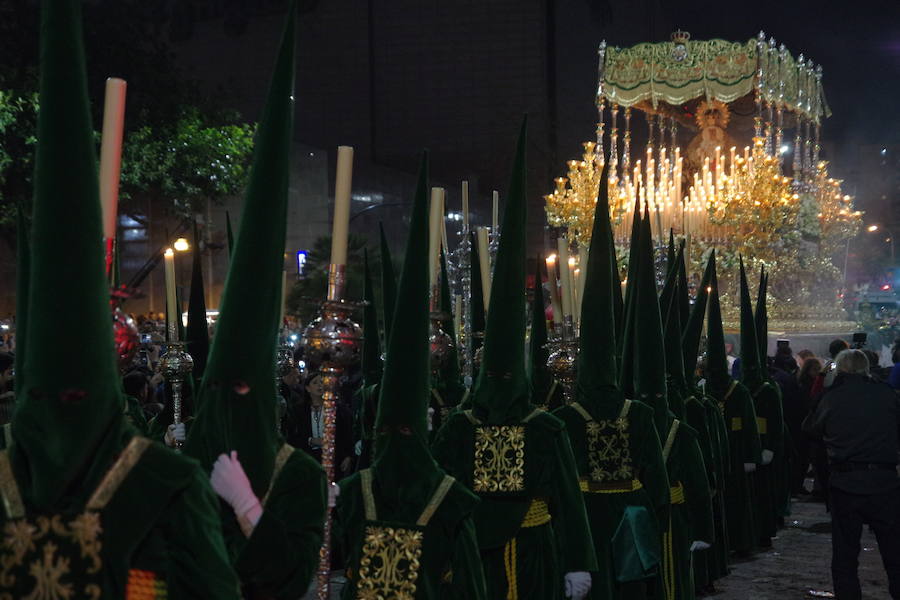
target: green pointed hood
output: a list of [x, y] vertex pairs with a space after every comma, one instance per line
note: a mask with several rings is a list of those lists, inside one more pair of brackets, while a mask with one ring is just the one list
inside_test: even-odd
[[740, 361], [741, 381], [752, 391], [756, 390], [763, 381], [759, 355], [759, 348], [756, 338], [756, 326], [746, 274], [742, 257], [739, 257], [740, 271]]
[[543, 277], [540, 265], [542, 261], [538, 260], [536, 264], [534, 291], [531, 310], [531, 329], [529, 353], [530, 357], [528, 375], [531, 386], [533, 397], [539, 398], [542, 393], [545, 397], [552, 385], [553, 377], [547, 366], [547, 361], [549, 357], [549, 351], [546, 347], [548, 337], [546, 321], [545, 302], [543, 291]]
[[379, 382], [382, 374], [380, 336], [379, 338], [377, 312], [368, 256], [368, 250], [364, 247], [364, 289], [363, 298], [366, 303], [363, 315], [363, 332], [365, 337], [361, 361], [361, 368], [364, 385], [368, 386]]
[[667, 401], [665, 345], [655, 277], [654, 256], [648, 218], [644, 220], [640, 242], [638, 258], [640, 263], [636, 288], [636, 302], [634, 328], [634, 384], [635, 398], [654, 408], [654, 422], [661, 439], [665, 439], [669, 424], [669, 415]]
[[379, 222], [380, 240], [381, 268], [382, 298], [382, 302], [384, 313], [384, 321], [385, 345], [389, 337], [392, 326], [392, 322], [397, 295], [397, 283], [392, 259], [390, 251], [384, 231], [383, 225]]
[[756, 307], [756, 311], [754, 315], [756, 338], [763, 377], [769, 380], [768, 371], [768, 329], [767, 306], [767, 293], [768, 275], [761, 267]]
[[[31, 259], [26, 313], [28, 317], [22, 371], [24, 387], [17, 386], [18, 401], [12, 425], [13, 459], [26, 503], [42, 509], [81, 504], [93, 489], [128, 435], [122, 408], [123, 402], [115, 359], [102, 235], [96, 153], [86, 81], [80, 0], [58, 0], [42, 3], [40, 46], [40, 99], [35, 160]], [[60, 340], [59, 323], [77, 324], [81, 342], [77, 353]]]
[[616, 334], [618, 352], [620, 356], [624, 355], [624, 347], [628, 342], [624, 332], [628, 328], [629, 308], [632, 304], [632, 298], [634, 294], [634, 285], [629, 286], [629, 282], [636, 282], [638, 265], [637, 256], [641, 227], [642, 216], [640, 210], [640, 200], [636, 197], [634, 207], [631, 233], [629, 242], [628, 263], [626, 272], [625, 291], [623, 302], [623, 318], [618, 321]]
[[490, 300], [491, 309], [487, 317], [482, 364], [473, 396], [473, 406], [480, 419], [488, 423], [497, 424], [521, 421], [533, 408], [530, 402], [530, 388], [525, 371], [525, 350], [526, 304], [524, 300], [526, 277], [526, 159], [527, 117], [521, 126], [502, 226], [502, 232], [494, 268]]
[[410, 501], [417, 500], [430, 489], [439, 471], [428, 449], [427, 414], [430, 393], [429, 298], [430, 279], [428, 261], [429, 234], [428, 229], [428, 162], [426, 153], [422, 160], [415, 196], [405, 257], [401, 273], [393, 321], [398, 325], [389, 337], [375, 423], [376, 434], [373, 467], [384, 492]]
[[620, 278], [619, 267], [616, 250], [616, 246], [611, 227], [610, 228], [607, 237], [609, 260], [611, 272], [611, 283], [612, 287], [611, 291], [613, 304], [615, 344], [616, 364], [616, 373], [621, 372], [622, 360], [622, 346], [620, 338], [624, 333], [625, 306], [622, 291], [622, 283]]
[[232, 226], [229, 211], [225, 210], [226, 224], [226, 228], [227, 242], [229, 254], [229, 258], [233, 255], [234, 249], [234, 239]]
[[[480, 270], [480, 261], [477, 241], [474, 233], [470, 233], [471, 243], [470, 286], [471, 291], [470, 312], [472, 323], [471, 329], [473, 333], [479, 333], [483, 334], [485, 330], [485, 322], [484, 299]], [[474, 352], [483, 344], [483, 337], [473, 337], [473, 341], [472, 348]]]
[[666, 266], [667, 272], [671, 270], [676, 263], [674, 262], [677, 260], [676, 253], [676, 248], [674, 236], [674, 230], [670, 227], [669, 233], [669, 237], [667, 251], [667, 259]]
[[194, 227], [191, 283], [188, 307], [188, 322], [185, 332], [186, 348], [193, 360], [193, 377], [199, 381], [202, 377], [205, 370], [209, 352], [209, 335], [206, 315], [205, 292], [202, 270], [202, 259], [199, 244], [200, 240], [196, 224]]
[[705, 270], [698, 288], [694, 304], [682, 335], [682, 342], [684, 362], [684, 369], [689, 382], [694, 382], [704, 321], [706, 316], [709, 293], [709, 289], [714, 267], [714, 250], [711, 250]]
[[663, 287], [660, 293], [659, 302], [661, 315], [667, 316], [669, 311], [669, 305], [675, 301], [675, 294], [678, 277], [678, 256], [676, 252], [671, 230], [666, 263], [666, 276]]
[[276, 427], [275, 353], [280, 322], [281, 293], [285, 243], [289, 177], [293, 127], [294, 46], [295, 10], [291, 3], [266, 103], [257, 134], [242, 216], [222, 297], [220, 314], [206, 369], [198, 395], [198, 411], [184, 450], [209, 469], [220, 453], [236, 450], [256, 495], [262, 498], [270, 484], [275, 455], [280, 443]]
[[16, 215], [17, 239], [17, 252], [16, 259], [17, 263], [16, 278], [16, 322], [15, 387], [19, 389], [24, 387], [24, 374], [23, 369], [25, 352], [27, 345], [27, 313], [29, 282], [29, 272], [31, 259], [28, 228], [23, 208], [19, 204]]
[[683, 328], [687, 323], [690, 316], [690, 306], [689, 291], [686, 273], [685, 244], [683, 239], [679, 246], [679, 251], [681, 259], [677, 260], [678, 278], [678, 292], [674, 295], [679, 308], [679, 319]]
[[608, 167], [604, 167], [595, 210], [582, 303], [579, 349], [576, 366], [576, 400], [595, 416], [599, 418], [599, 407], [619, 406], [623, 398], [619, 385], [616, 351], [616, 332], [614, 292], [618, 282], [614, 275], [615, 249], [611, 242], [608, 202]]
[[[665, 345], [667, 380], [667, 397], [669, 408], [678, 419], [685, 419], [684, 400], [688, 395], [685, 375], [681, 342], [681, 330], [680, 313], [677, 303], [672, 302], [669, 307], [665, 327]], [[681, 293], [677, 288], [675, 294]]]
[[625, 316], [622, 334], [623, 341], [619, 343], [621, 359], [619, 376], [620, 386], [625, 395], [630, 398], [634, 398], [634, 362], [635, 326], [637, 307], [637, 291], [641, 268], [640, 252], [641, 240], [646, 234], [649, 238], [650, 227], [649, 222], [649, 211], [645, 210], [645, 215], [641, 216], [640, 212], [636, 206], [635, 213], [637, 221], [633, 226], [631, 239], [624, 305], [624, 312]]
[[732, 381], [728, 368], [718, 286], [715, 265], [715, 255], [711, 254], [710, 258], [711, 268], [710, 286], [711, 290], [709, 294], [707, 321], [707, 349], [706, 372], [707, 388], [717, 399], [722, 399]]

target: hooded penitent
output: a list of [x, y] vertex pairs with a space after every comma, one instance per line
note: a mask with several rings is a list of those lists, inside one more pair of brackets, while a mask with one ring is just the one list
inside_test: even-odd
[[526, 179], [525, 156], [527, 119], [523, 122], [519, 137], [502, 227], [502, 234], [497, 254], [491, 289], [490, 306], [503, 308], [489, 311], [486, 325], [482, 363], [473, 398], [474, 412], [481, 421], [488, 424], [518, 423], [534, 409], [530, 402], [530, 388], [525, 370], [525, 350], [526, 304], [524, 294], [526, 278], [525, 260], [526, 252]]
[[186, 340], [187, 350], [193, 360], [193, 377], [199, 381], [202, 377], [205, 369], [209, 351], [209, 336], [206, 316], [205, 293], [203, 281], [202, 266], [198, 232], [195, 224], [194, 231], [193, 256], [190, 293], [188, 308], [188, 321], [186, 329]]
[[768, 275], [761, 267], [756, 309], [754, 316], [756, 335], [756, 339], [758, 346], [759, 358], [761, 362], [763, 378], [769, 379], [767, 366], [768, 334], [767, 299], [767, 293]]
[[635, 293], [634, 328], [634, 388], [636, 399], [643, 401], [654, 409], [654, 420], [660, 440], [665, 439], [669, 426], [669, 416], [666, 395], [666, 379], [665, 346], [657, 292], [652, 244], [649, 219], [645, 219], [639, 243], [639, 263]]
[[[635, 202], [630, 240], [629, 245], [628, 262], [625, 281], [626, 287], [623, 302], [623, 315], [617, 322], [616, 339], [619, 356], [631, 355], [630, 350], [626, 351], [625, 346], [631, 343], [626, 338], [626, 333], [630, 317], [629, 311], [632, 306], [635, 286], [629, 284], [637, 281], [638, 259], [637, 261], [638, 243], [641, 232], [641, 226], [642, 218], [640, 208], [640, 201], [637, 197]], [[630, 389], [630, 381], [625, 388]]]
[[381, 490], [395, 499], [427, 497], [441, 475], [428, 448], [427, 413], [430, 387], [428, 234], [428, 165], [426, 156], [422, 160], [410, 224], [410, 229], [394, 312], [395, 328], [389, 337], [375, 423], [375, 449], [373, 467]]
[[383, 225], [379, 222], [381, 265], [382, 303], [384, 314], [384, 320], [385, 343], [386, 345], [390, 334], [397, 292], [397, 285], [392, 258], [384, 231]]
[[642, 264], [639, 256], [640, 250], [640, 241], [644, 233], [645, 227], [649, 232], [649, 209], [645, 208], [645, 214], [641, 217], [640, 212], [636, 207], [635, 217], [636, 221], [632, 228], [631, 246], [629, 250], [629, 263], [626, 281], [626, 289], [624, 303], [624, 323], [619, 344], [621, 354], [619, 380], [621, 388], [627, 397], [633, 398], [635, 393], [633, 384], [634, 380], [634, 350], [637, 292]]
[[365, 337], [362, 354], [361, 365], [364, 386], [369, 386], [378, 383], [382, 377], [381, 348], [378, 330], [377, 309], [375, 303], [375, 298], [371, 275], [367, 249], [364, 249], [364, 289], [363, 298], [366, 303], [363, 314], [363, 330]]
[[[694, 382], [704, 320], [706, 316], [710, 284], [712, 277], [714, 265], [714, 249], [710, 255], [696, 295], [695, 301], [682, 335], [682, 343], [685, 373], [689, 382]], [[686, 296], [688, 290], [684, 289], [681, 293]]]
[[222, 297], [220, 314], [206, 369], [198, 394], [198, 411], [185, 446], [186, 453], [200, 460], [208, 469], [220, 454], [235, 450], [256, 496], [264, 497], [272, 479], [275, 457], [280, 445], [276, 428], [275, 354], [279, 325], [290, 156], [293, 129], [294, 19], [289, 17], [284, 33], [266, 103], [258, 130], [243, 212]]
[[758, 352], [759, 348], [756, 338], [756, 328], [744, 264], [741, 257], [740, 262], [740, 358], [741, 382], [754, 392], [764, 381]]
[[[72, 1], [45, 2], [42, 12], [40, 102], [35, 169], [30, 281], [26, 314], [30, 315], [24, 347], [23, 386], [17, 385], [17, 407], [13, 422], [13, 461], [20, 467], [21, 481], [27, 481], [26, 502], [40, 508], [57, 507], [71, 503], [79, 505], [95, 488], [114, 455], [118, 453], [126, 435], [118, 375], [115, 360], [102, 237], [96, 155], [86, 83], [79, 3]], [[86, 337], [76, 353], [60, 340], [59, 323], [75, 323]]]
[[[684, 401], [687, 395], [687, 391], [681, 342], [681, 329], [680, 312], [677, 299], [681, 292], [677, 277], [674, 287], [672, 300], [669, 305], [665, 326], [665, 351], [666, 357], [665, 362], [667, 374], [667, 398], [669, 407], [676, 417], [683, 420], [685, 416], [684, 411]], [[680, 250], [675, 261], [684, 259]], [[677, 273], [677, 264], [672, 266]]]
[[715, 265], [715, 255], [711, 254], [709, 258], [711, 274], [709, 284], [710, 289], [708, 304], [707, 331], [707, 353], [705, 370], [707, 386], [714, 397], [721, 399], [727, 391], [732, 381], [728, 368], [718, 286]]
[[595, 211], [586, 277], [583, 292], [579, 345], [576, 372], [576, 400], [596, 418], [600, 420], [599, 405], [620, 406], [623, 400], [618, 381], [616, 355], [616, 327], [614, 315], [614, 299], [612, 291], [615, 286], [614, 274], [615, 252], [611, 243], [606, 170], [601, 176], [601, 184]]

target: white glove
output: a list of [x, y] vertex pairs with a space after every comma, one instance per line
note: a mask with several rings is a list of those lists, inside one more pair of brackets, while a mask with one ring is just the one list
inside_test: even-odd
[[169, 425], [165, 434], [164, 439], [166, 446], [175, 448], [176, 444], [182, 444], [186, 438], [186, 431], [184, 423], [173, 424], [175, 423]]
[[571, 572], [565, 574], [565, 594], [567, 598], [572, 598], [575, 600], [581, 600], [587, 596], [591, 588], [591, 575], [587, 572]]
[[427, 431], [433, 431], [433, 420], [435, 411], [433, 407], [428, 407], [427, 414]]
[[236, 451], [232, 451], [230, 455], [221, 454], [214, 464], [210, 480], [213, 490], [229, 504], [238, 518], [245, 518], [255, 527], [262, 514], [262, 508], [238, 459]]
[[690, 553], [698, 550], [704, 550], [708, 549], [712, 546], [705, 542], [697, 540], [698, 541], [693, 541], [690, 547]]
[[774, 457], [774, 452], [767, 449], [763, 449], [761, 454], [762, 458], [762, 465], [769, 465], [772, 461]]
[[754, 463], [744, 463], [744, 469], [745, 473], [747, 473], [754, 472], [758, 466]]
[[332, 482], [329, 486], [328, 491], [328, 507], [333, 509], [336, 505], [336, 501], [340, 494], [340, 487], [336, 483]]

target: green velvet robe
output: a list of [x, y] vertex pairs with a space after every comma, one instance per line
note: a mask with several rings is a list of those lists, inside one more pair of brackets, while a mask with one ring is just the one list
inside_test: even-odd
[[[487, 600], [493, 597], [487, 595], [472, 515], [478, 502], [477, 498], [458, 482], [454, 482], [425, 527], [420, 529], [423, 533], [419, 570], [415, 582], [414, 599], [419, 600], [457, 599], [462, 600]], [[356, 588], [359, 578], [360, 562], [364, 552], [364, 538], [367, 526], [373, 524], [366, 519], [361, 472], [357, 472], [341, 481], [335, 516], [335, 540], [341, 549], [347, 565], [347, 582], [342, 593], [342, 599], [352, 600], [358, 597]], [[372, 489], [378, 520], [374, 524], [386, 526], [411, 525], [415, 523], [426, 507], [435, 490], [429, 490], [428, 496], [395, 504], [383, 499], [377, 478], [373, 476]]]
[[[695, 396], [689, 396], [685, 403], [685, 422], [697, 431], [697, 441], [703, 458], [710, 495], [710, 509], [712, 517], [713, 498], [717, 487], [717, 455], [718, 449], [714, 440], [715, 431], [711, 432], [715, 425], [708, 422], [706, 404]], [[709, 556], [712, 549], [694, 551], [692, 558], [693, 577], [695, 589], [701, 589], [709, 585], [713, 580], [710, 573]], [[720, 541], [715, 537], [710, 542], [714, 545]], [[715, 532], [715, 520], [713, 516], [713, 526]]]
[[[653, 423], [653, 409], [639, 401], [632, 401], [627, 417], [628, 452], [637, 478], [644, 486], [639, 490], [617, 493], [583, 493], [599, 568], [594, 577], [590, 598], [601, 599], [632, 599], [643, 598], [646, 592], [644, 582], [620, 584], [616, 579], [613, 552], [613, 537], [623, 518], [627, 506], [643, 506], [656, 521], [656, 531], [663, 531], [659, 524], [668, 519], [669, 505], [669, 485], [658, 436]], [[579, 476], [589, 478], [591, 471], [586, 418], [572, 405], [562, 407], [553, 414], [564, 422], [571, 441]], [[601, 414], [592, 415], [595, 419], [610, 420], [617, 419], [623, 409], [621, 405], [603, 406]], [[658, 535], [648, 535], [641, 542], [652, 547], [656, 555], [660, 555], [659, 545], [660, 541]]]
[[280, 600], [292, 600], [305, 595], [315, 573], [323, 538], [323, 526], [327, 502], [327, 486], [324, 471], [318, 462], [302, 451], [293, 449], [275, 478], [266, 498], [260, 498], [264, 512], [249, 538], [244, 535], [230, 506], [222, 506], [223, 528], [230, 556], [247, 598], [276, 598]]
[[730, 472], [730, 452], [728, 434], [723, 415], [716, 401], [712, 397], [700, 394], [696, 397], [701, 400], [706, 410], [708, 424], [715, 455], [716, 465], [716, 486], [713, 490], [713, 515], [716, 534], [716, 540], [708, 555], [708, 573], [711, 583], [729, 574], [729, 556], [730, 552], [725, 504], [725, 483]]
[[759, 464], [752, 476], [754, 492], [754, 521], [757, 528], [756, 542], [762, 547], [771, 546], [771, 538], [776, 536], [782, 501], [778, 494], [784, 489], [782, 478], [784, 471], [784, 439], [783, 435], [784, 423], [780, 395], [776, 385], [766, 382], [753, 392], [753, 397], [761, 446], [762, 450], [771, 450], [774, 455], [773, 461], [767, 465]]
[[692, 542], [701, 541], [712, 544], [715, 538], [715, 533], [707, 472], [698, 440], [698, 432], [687, 424], [679, 422], [670, 443], [668, 435], [663, 450], [669, 480], [671, 509], [670, 526], [663, 536], [663, 566], [662, 581], [664, 594], [654, 593], [654, 598], [677, 600], [692, 600], [695, 596], [695, 588], [692, 573], [692, 556], [690, 549]]
[[[515, 584], [520, 599], [553, 600], [563, 598], [565, 573], [577, 571], [598, 571], [597, 563], [584, 503], [578, 484], [578, 473], [570, 442], [563, 422], [546, 412], [537, 410], [522, 422], [524, 445], [522, 463], [503, 470], [501, 476], [522, 475], [522, 483], [518, 491], [495, 493], [475, 491], [482, 500], [473, 514], [489, 598], [505, 598], [510, 585]], [[451, 413], [435, 439], [432, 448], [435, 459], [446, 471], [469, 489], [475, 489], [475, 454], [477, 425], [469, 411]], [[550, 522], [539, 526], [521, 527], [534, 499], [545, 500], [551, 517]], [[506, 559], [513, 556], [514, 582], [508, 576]], [[488, 477], [495, 483], [498, 478]]]
[[725, 480], [724, 499], [728, 533], [729, 549], [740, 554], [746, 554], [752, 551], [757, 541], [757, 531], [754, 519], [753, 496], [751, 478], [750, 474], [745, 472], [744, 465], [750, 463], [759, 465], [761, 461], [761, 448], [754, 405], [751, 395], [745, 386], [738, 382], [733, 382], [731, 392], [724, 392], [721, 398], [716, 398], [727, 429], [729, 456], [729, 470]]
[[[73, 537], [68, 548], [56, 540], [58, 555], [53, 556], [54, 562], [67, 557], [72, 574], [79, 568], [81, 573], [70, 577], [63, 570], [57, 584], [71, 586], [74, 597], [90, 597], [86, 586], [93, 583], [104, 598], [126, 598], [126, 585], [138, 581], [157, 589], [166, 589], [170, 600], [240, 599], [238, 580], [228, 561], [217, 512], [217, 502], [206, 475], [195, 461], [142, 438], [135, 445], [146, 445], [133, 467], [127, 471], [118, 488], [98, 511], [100, 516], [99, 546], [89, 545], [76, 550]], [[37, 512], [31, 506], [26, 489], [20, 489], [27, 520], [34, 522], [37, 518], [58, 516], [67, 527], [78, 517], [86, 515], [84, 501], [78, 506], [52, 514]], [[34, 586], [34, 579], [21, 577], [8, 586], [0, 585], [0, 593], [9, 592], [13, 598], [24, 598]], [[35, 550], [47, 555], [50, 540], [31, 531]], [[24, 521], [0, 510], [0, 526], [6, 529]], [[17, 467], [14, 445], [9, 452], [16, 481], [23, 481], [22, 471]], [[90, 575], [90, 561], [99, 558], [99, 571]], [[0, 476], [3, 487], [7, 488], [13, 482]], [[126, 432], [123, 441], [123, 449], [133, 434]], [[9, 556], [10, 547], [2, 546], [3, 555]], [[88, 539], [91, 529], [82, 529]]]

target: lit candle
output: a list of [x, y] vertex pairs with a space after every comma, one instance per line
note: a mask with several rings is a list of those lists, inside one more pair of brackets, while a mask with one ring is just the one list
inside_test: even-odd
[[168, 341], [178, 341], [178, 309], [176, 293], [175, 276], [174, 253], [173, 249], [169, 248], [164, 252], [165, 271], [166, 303], [168, 332]]
[[494, 190], [492, 194], [492, 231], [494, 234], [498, 230], [499, 222], [499, 191]]
[[565, 238], [557, 238], [557, 259], [560, 266], [560, 272], [562, 311], [564, 318], [572, 316], [573, 307], [571, 302], [572, 296], [570, 274], [568, 267], [569, 259], [568, 246]]
[[559, 326], [562, 324], [562, 310], [560, 305], [556, 269], [556, 260], [557, 258], [555, 254], [552, 254], [545, 259], [548, 275], [548, 285], [553, 316], [554, 325]]
[[429, 253], [430, 283], [432, 288], [438, 284], [439, 261], [441, 240], [441, 226], [443, 211], [442, 203], [443, 189], [434, 186], [431, 190], [430, 212], [429, 227]]
[[480, 226], [477, 230], [477, 239], [479, 256], [480, 272], [482, 284], [483, 300], [485, 312], [489, 309], [491, 282], [491, 275], [489, 263], [489, 248], [488, 229]]
[[469, 224], [469, 186], [468, 181], [462, 181], [462, 210], [463, 222], [464, 228], [468, 228]]
[[332, 236], [331, 265], [347, 265], [349, 218], [351, 199], [351, 192], [353, 157], [353, 148], [348, 146], [338, 146], [337, 159], [335, 193], [335, 201]]
[[115, 238], [118, 194], [120, 179], [121, 155], [124, 122], [126, 82], [118, 78], [108, 78], [106, 82], [99, 171], [99, 190], [102, 213], [104, 238], [111, 240]]

